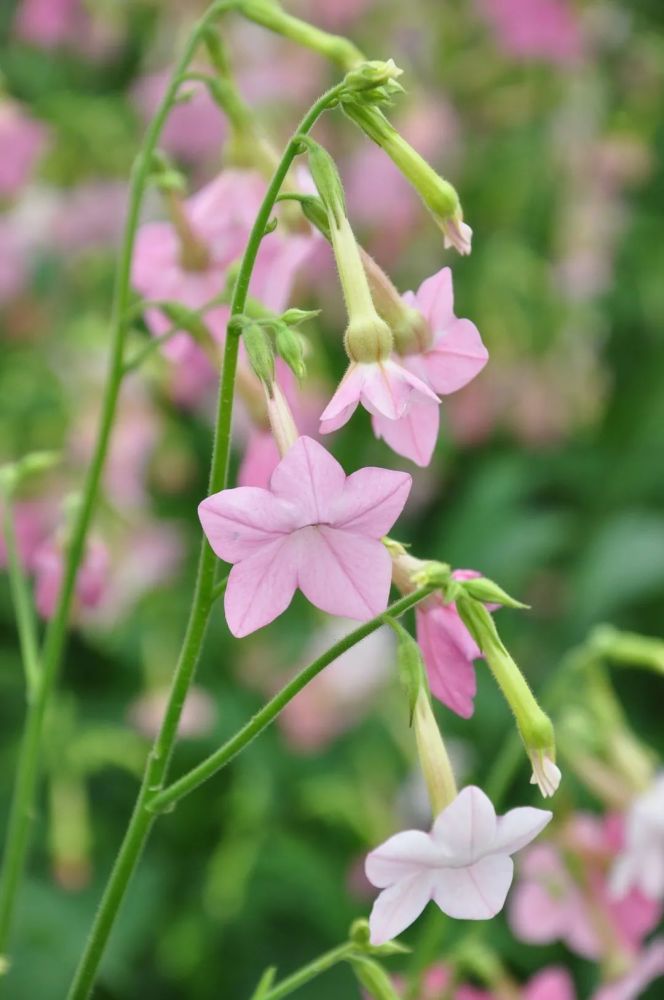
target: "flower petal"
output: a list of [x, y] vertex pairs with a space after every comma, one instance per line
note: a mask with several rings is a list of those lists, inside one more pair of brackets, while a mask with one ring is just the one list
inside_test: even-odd
[[390, 530], [404, 508], [412, 483], [411, 476], [406, 473], [372, 467], [365, 467], [350, 475], [346, 480], [341, 495], [336, 498], [331, 508], [331, 520], [334, 527], [365, 534], [372, 538], [380, 539]]
[[523, 995], [525, 1000], [576, 1000], [576, 993], [573, 981], [568, 971], [561, 967], [551, 967], [540, 971], [526, 983]]
[[[473, 700], [476, 692], [476, 677], [473, 659], [481, 654], [453, 608], [440, 605], [419, 607], [416, 611], [416, 627], [417, 639], [421, 648], [432, 694], [464, 719], [471, 717], [474, 710]], [[472, 644], [471, 648], [461, 632], [464, 632]]]
[[425, 872], [410, 877], [382, 891], [374, 903], [369, 919], [371, 944], [377, 946], [385, 943], [398, 935], [417, 919], [431, 898], [432, 880], [430, 872]]
[[382, 438], [395, 453], [408, 458], [420, 467], [429, 466], [438, 436], [440, 417], [438, 404], [427, 401], [417, 401], [411, 403], [406, 413], [396, 420], [391, 420], [381, 414], [372, 415], [372, 426], [374, 434], [378, 439]]
[[384, 361], [358, 366], [364, 368], [361, 400], [366, 409], [372, 414], [381, 414], [388, 419], [395, 420], [404, 415], [410, 405], [419, 400], [427, 400], [438, 405], [439, 401], [434, 393], [423, 381], [402, 365], [389, 359]]
[[295, 592], [297, 579], [297, 545], [293, 544], [293, 536], [286, 536], [261, 547], [252, 555], [236, 564], [231, 571], [225, 595], [225, 609], [228, 626], [234, 636], [241, 638], [271, 622], [287, 608]]
[[440, 853], [429, 834], [419, 830], [409, 830], [395, 834], [368, 855], [365, 862], [365, 872], [369, 882], [378, 888], [385, 888], [397, 882], [422, 872], [423, 869], [430, 869], [440, 862]]
[[502, 853], [513, 854], [532, 841], [545, 828], [552, 818], [551, 811], [530, 807], [519, 807], [511, 810], [504, 815], [497, 818], [496, 834], [491, 850]]
[[513, 863], [511, 858], [506, 855], [490, 855], [480, 859], [470, 866], [458, 868], [444, 868], [435, 873], [433, 899], [443, 912], [452, 918], [481, 920], [493, 917], [502, 909], [513, 878]]
[[422, 312], [434, 331], [444, 329], [454, 320], [454, 304], [452, 278], [452, 270], [448, 267], [444, 267], [435, 274], [426, 279], [420, 286], [415, 296], [415, 307]]
[[427, 379], [435, 391], [442, 395], [453, 393], [465, 386], [484, 368], [489, 356], [477, 328], [469, 319], [455, 319], [438, 338], [431, 349], [424, 355]]
[[387, 606], [391, 580], [391, 561], [387, 551], [380, 541], [325, 525], [319, 525], [298, 531], [299, 558], [298, 584], [309, 601], [317, 607], [329, 613], [362, 621], [367, 620], [383, 612]]
[[[331, 422], [346, 412], [350, 416], [360, 401], [366, 366], [351, 363], [328, 404], [321, 415], [321, 422]], [[336, 424], [335, 429], [342, 424]]]
[[294, 443], [273, 473], [270, 482], [270, 488], [275, 497], [290, 501], [298, 510], [298, 527], [330, 521], [330, 510], [333, 502], [343, 489], [346, 479], [344, 469], [323, 446], [311, 438], [302, 436]]
[[468, 786], [462, 790], [449, 806], [444, 809], [435, 820], [432, 831], [432, 835], [435, 841], [445, 852], [450, 862], [456, 865], [471, 864], [493, 849], [496, 830], [496, 815], [492, 803], [483, 791], [475, 786]]
[[292, 527], [295, 512], [290, 506], [276, 499], [269, 491], [256, 487], [240, 487], [221, 491], [206, 498], [199, 504], [198, 513], [205, 534], [213, 550], [218, 557], [228, 562], [234, 563], [251, 555], [262, 547], [287, 533]]

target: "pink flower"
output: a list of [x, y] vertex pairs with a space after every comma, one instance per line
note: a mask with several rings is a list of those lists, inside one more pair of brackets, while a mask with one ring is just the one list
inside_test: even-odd
[[[489, 355], [473, 322], [455, 317], [451, 269], [446, 267], [424, 281], [416, 293], [407, 292], [402, 296], [406, 306], [417, 311], [424, 319], [430, 339], [429, 343], [423, 346], [419, 340], [413, 343], [413, 350], [399, 357], [399, 362], [440, 396], [456, 392], [473, 380], [486, 364]], [[373, 416], [372, 423], [375, 435], [384, 438], [393, 450], [423, 466], [428, 465], [438, 436], [439, 411], [429, 400], [418, 400], [399, 419], [389, 418], [383, 412]]]
[[55, 47], [67, 41], [77, 33], [83, 13], [81, 0], [22, 0], [18, 8], [16, 20], [16, 29], [19, 36], [37, 45], [47, 48]]
[[0, 146], [2, 153], [0, 160], [0, 200], [14, 197], [24, 184], [28, 181], [36, 163], [43, 151], [46, 140], [46, 129], [44, 125], [24, 113], [18, 104], [12, 101], [4, 101], [0, 106]]
[[568, 971], [561, 967], [550, 967], [542, 970], [532, 977], [525, 986], [523, 992], [523, 1000], [575, 1000], [576, 994], [573, 981]]
[[322, 414], [320, 427], [321, 433], [329, 433], [343, 426], [350, 418], [360, 402], [372, 414], [378, 414], [393, 422], [404, 416], [414, 403], [427, 402], [437, 408], [438, 400], [434, 392], [420, 379], [396, 361], [388, 358], [374, 363], [351, 362], [335, 393]]
[[[191, 82], [181, 89], [182, 93], [191, 94], [190, 99], [175, 106], [171, 111], [160, 139], [160, 146], [180, 160], [197, 165], [203, 160], [219, 156], [226, 133], [226, 123], [220, 110], [211, 97], [207, 88], [203, 83]], [[152, 119], [165, 92], [170, 75], [169, 71], [161, 71], [140, 78], [134, 89], [133, 96], [140, 115], [146, 124]]]
[[502, 908], [513, 877], [512, 855], [534, 839], [553, 817], [549, 811], [526, 807], [514, 809], [497, 818], [493, 805], [481, 789], [469, 785], [438, 816], [429, 834], [414, 829], [397, 834], [367, 856], [366, 874], [372, 884], [383, 890], [375, 901], [370, 918], [371, 944], [379, 945], [400, 934], [420, 915], [429, 901], [433, 900], [446, 915], [458, 919], [487, 919], [496, 915]]
[[[33, 569], [35, 577], [35, 602], [38, 612], [46, 619], [50, 619], [54, 614], [58, 599], [64, 568], [62, 548], [52, 539], [43, 544], [35, 555], [33, 562]], [[83, 561], [79, 569], [75, 587], [75, 594], [78, 607], [94, 608], [98, 605], [104, 594], [108, 570], [108, 551], [105, 545], [99, 541], [93, 540], [88, 543]]]
[[583, 42], [578, 21], [567, 0], [475, 0], [479, 13], [492, 28], [497, 43], [504, 52], [517, 58], [528, 59], [545, 59], [555, 63], [574, 64], [582, 54]]
[[600, 987], [592, 996], [592, 1000], [638, 1000], [650, 984], [664, 976], [664, 937], [654, 938], [639, 956], [628, 972], [617, 980]]
[[239, 638], [271, 622], [287, 608], [298, 587], [313, 604], [330, 614], [366, 620], [385, 610], [390, 590], [391, 560], [380, 540], [391, 528], [404, 507], [412, 480], [407, 474], [375, 468], [364, 468], [347, 477], [338, 462], [319, 444], [306, 436], [296, 441], [271, 475], [269, 489], [246, 487], [225, 490], [202, 501], [198, 509], [204, 532], [217, 556], [233, 564], [225, 596], [226, 617], [232, 633]]

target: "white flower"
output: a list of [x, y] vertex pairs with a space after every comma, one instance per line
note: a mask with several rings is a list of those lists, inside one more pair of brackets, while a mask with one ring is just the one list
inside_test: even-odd
[[554, 762], [551, 756], [545, 751], [530, 751], [529, 755], [533, 769], [533, 771], [530, 781], [531, 784], [537, 784], [541, 793], [545, 798], [550, 797], [555, 793], [559, 786], [561, 779], [561, 771]]
[[377, 946], [399, 934], [419, 916], [429, 901], [433, 900], [447, 916], [462, 919], [488, 919], [502, 910], [513, 876], [512, 855], [535, 838], [552, 818], [551, 812], [529, 807], [515, 809], [497, 818], [493, 805], [481, 789], [469, 785], [437, 817], [430, 833], [412, 830], [396, 834], [367, 856], [366, 873], [371, 884], [383, 890], [375, 901], [370, 918], [371, 943]]
[[610, 881], [611, 892], [618, 897], [623, 897], [633, 888], [638, 888], [647, 897], [654, 900], [664, 899], [664, 772], [661, 772], [647, 791], [635, 799], [628, 811], [625, 822], [625, 847], [615, 862]]

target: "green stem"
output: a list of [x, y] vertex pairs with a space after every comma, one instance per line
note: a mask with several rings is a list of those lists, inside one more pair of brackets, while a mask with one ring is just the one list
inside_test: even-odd
[[428, 585], [396, 601], [382, 614], [365, 623], [343, 638], [299, 673], [253, 716], [251, 720], [221, 747], [198, 765], [151, 799], [149, 808], [156, 812], [168, 809], [207, 780], [224, 767], [271, 723], [289, 702], [318, 674], [333, 661], [385, 623], [385, 615], [398, 617], [428, 596], [434, 589]]
[[351, 42], [346, 38], [328, 33], [308, 23], [288, 14], [273, 0], [241, 0], [240, 7], [241, 13], [250, 20], [305, 47], [314, 51], [336, 63], [343, 70], [350, 70], [365, 60], [363, 53]]
[[142, 201], [151, 171], [153, 153], [182, 79], [199, 43], [203, 30], [210, 20], [225, 11], [237, 6], [236, 0], [228, 0], [213, 5], [198, 23], [191, 35], [154, 118], [147, 129], [142, 148], [134, 164], [130, 182], [129, 201], [118, 265], [112, 306], [110, 362], [103, 400], [98, 434], [66, 556], [62, 583], [55, 612], [46, 635], [42, 657], [42, 669], [34, 700], [30, 703], [20, 750], [0, 882], [0, 955], [6, 950], [18, 890], [25, 864], [39, 770], [39, 761], [46, 711], [55, 687], [64, 649], [77, 572], [83, 555], [108, 448], [124, 371], [124, 351], [128, 327], [127, 314], [130, 298], [131, 261]]
[[302, 986], [339, 963], [346, 960], [356, 953], [357, 949], [353, 942], [347, 942], [325, 953], [295, 973], [261, 995], [261, 1000], [281, 1000]]
[[[183, 644], [173, 678], [163, 721], [149, 756], [143, 780], [132, 815], [98, 910], [85, 948], [68, 995], [69, 1000], [83, 1000], [90, 994], [103, 953], [129, 884], [146, 842], [156, 815], [149, 807], [154, 797], [164, 786], [175, 743], [180, 716], [198, 661], [213, 600], [216, 557], [203, 537], [190, 615]], [[244, 310], [252, 272], [263, 236], [281, 186], [299, 149], [298, 136], [309, 131], [317, 119], [336, 98], [341, 89], [341, 83], [319, 98], [302, 120], [298, 129], [288, 144], [267, 191], [253, 226], [238, 274], [231, 303], [231, 313], [225, 345], [208, 490], [210, 494], [224, 489], [228, 476], [235, 377], [240, 337], [232, 318]]]
[[37, 629], [32, 595], [22, 567], [18, 549], [12, 504], [8, 497], [4, 514], [4, 528], [7, 556], [7, 566], [11, 593], [18, 631], [22, 662], [25, 672], [28, 703], [33, 699], [39, 680], [40, 667]]
[[213, 603], [217, 601], [220, 597], [224, 595], [227, 587], [228, 581], [228, 575], [222, 579], [215, 584], [211, 596], [211, 602]]

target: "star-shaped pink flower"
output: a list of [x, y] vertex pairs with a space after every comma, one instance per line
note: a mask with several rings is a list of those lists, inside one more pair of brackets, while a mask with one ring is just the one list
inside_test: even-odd
[[299, 587], [310, 602], [328, 613], [366, 621], [386, 609], [390, 589], [391, 559], [380, 539], [389, 531], [404, 507], [412, 483], [409, 474], [376, 468], [363, 468], [347, 477], [339, 463], [315, 440], [300, 436], [274, 470], [268, 488], [242, 487], [226, 490], [208, 497], [198, 506], [202, 527], [216, 555], [233, 565], [225, 595], [225, 610], [230, 631], [239, 638], [275, 620], [288, 606]]
[[389, 358], [375, 362], [351, 362], [334, 395], [321, 415], [320, 433], [329, 433], [343, 426], [350, 418], [360, 402], [374, 416], [379, 415], [388, 421], [396, 421], [407, 413], [410, 407], [417, 403], [426, 403], [437, 410], [439, 402], [434, 392], [421, 379], [395, 360]]
[[[446, 267], [424, 281], [416, 293], [406, 292], [402, 297], [405, 304], [421, 313], [427, 324], [432, 338], [427, 349], [399, 356], [399, 363], [439, 395], [448, 395], [464, 387], [482, 370], [488, 359], [488, 352], [476, 327], [470, 320], [456, 317], [454, 313], [454, 302], [451, 269]], [[383, 439], [396, 453], [408, 458], [421, 466], [428, 466], [437, 439], [439, 426], [439, 408], [426, 398], [417, 398], [409, 408], [396, 418], [382, 411], [373, 412], [372, 424], [375, 435]]]
[[497, 914], [503, 907], [513, 876], [512, 855], [534, 839], [553, 817], [551, 812], [530, 807], [514, 809], [497, 818], [493, 805], [481, 789], [469, 785], [438, 816], [430, 833], [412, 830], [396, 834], [367, 856], [365, 873], [372, 884], [383, 890], [375, 901], [370, 918], [371, 944], [380, 945], [401, 933], [420, 915], [429, 901], [433, 900], [446, 915], [459, 919], [488, 919]]

